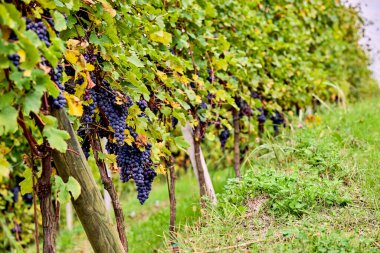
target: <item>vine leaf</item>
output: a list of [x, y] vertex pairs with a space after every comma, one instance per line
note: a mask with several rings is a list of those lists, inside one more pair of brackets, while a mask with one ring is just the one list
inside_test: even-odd
[[33, 190], [33, 179], [32, 170], [29, 168], [28, 168], [23, 172], [22, 177], [24, 177], [24, 180], [20, 182], [21, 194], [23, 195], [29, 193], [31, 193]]
[[35, 86], [34, 90], [29, 92], [26, 96], [24, 102], [24, 106], [23, 111], [25, 115], [29, 114], [30, 111], [37, 113], [39, 112], [41, 104], [41, 98], [45, 90], [44, 86], [40, 85], [36, 85], [38, 86]]
[[150, 39], [155, 42], [161, 43], [165, 45], [169, 45], [171, 43], [172, 39], [172, 35], [170, 33], [162, 31], [157, 31], [159, 32], [151, 33], [150, 35]]
[[135, 53], [132, 53], [132, 55], [128, 57], [127, 56], [127, 60], [137, 67], [144, 67], [144, 65]]
[[54, 21], [54, 26], [55, 30], [60, 31], [66, 30], [67, 26], [66, 28], [66, 22], [64, 16], [60, 13], [61, 12], [55, 11], [53, 15]]
[[190, 146], [190, 144], [185, 140], [183, 136], [178, 136], [180, 137], [175, 137], [174, 140], [176, 146], [181, 149], [187, 152], [187, 151]]
[[112, 8], [111, 4], [109, 4], [106, 0], [102, 0], [99, 2], [101, 2], [105, 11], [109, 13], [112, 17], [115, 17], [116, 15], [116, 10]]
[[0, 155], [0, 178], [1, 180], [4, 176], [4, 178], [8, 178], [9, 177], [10, 169], [10, 165], [9, 163], [1, 153]]
[[69, 177], [68, 182], [66, 184], [68, 189], [72, 195], [75, 201], [80, 195], [81, 191], [81, 187], [77, 180], [72, 177]]
[[67, 144], [65, 140], [69, 139], [71, 137], [70, 136], [66, 131], [60, 130], [52, 126], [45, 126], [44, 131], [43, 129], [43, 134], [47, 139], [52, 148], [56, 149], [57, 150], [62, 153], [64, 153], [65, 152], [67, 148]]
[[57, 197], [58, 201], [62, 204], [67, 204], [70, 200], [70, 193], [74, 200], [76, 200], [80, 195], [81, 191], [81, 187], [77, 180], [70, 176], [67, 182], [65, 183], [62, 179], [62, 178], [56, 175], [53, 179], [53, 186], [52, 188], [54, 193]]
[[18, 112], [14, 107], [10, 106], [0, 110], [0, 134], [2, 134], [13, 133], [17, 131], [17, 120]]
[[49, 116], [41, 115], [42, 118], [46, 124], [46, 125], [43, 130], [43, 136], [46, 137], [51, 147], [63, 153], [65, 152], [67, 148], [67, 144], [65, 140], [69, 140], [70, 136], [67, 132], [63, 130], [57, 129], [58, 124], [57, 119], [51, 116]]
[[83, 112], [83, 107], [82, 103], [79, 98], [73, 95], [66, 93], [64, 95], [67, 101], [67, 103], [69, 110], [69, 114], [75, 116], [82, 116]]

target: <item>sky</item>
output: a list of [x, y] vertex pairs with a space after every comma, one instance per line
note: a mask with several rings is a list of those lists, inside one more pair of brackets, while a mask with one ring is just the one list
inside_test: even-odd
[[360, 12], [362, 16], [366, 21], [365, 32], [365, 38], [362, 39], [361, 43], [365, 45], [365, 44], [369, 44], [370, 48], [372, 49], [370, 53], [372, 62], [371, 67], [374, 73], [375, 78], [376, 78], [380, 84], [380, 0], [347, 0], [348, 3], [352, 5], [356, 5], [360, 4]]

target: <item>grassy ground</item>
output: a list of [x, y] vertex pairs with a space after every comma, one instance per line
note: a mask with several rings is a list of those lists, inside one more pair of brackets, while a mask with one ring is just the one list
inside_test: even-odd
[[[127, 226], [127, 234], [130, 252], [135, 253], [154, 252], [164, 247], [165, 236], [168, 234], [169, 222], [169, 209], [168, 192], [164, 176], [159, 176], [155, 182], [150, 197], [143, 206], [140, 205], [134, 192], [132, 193], [124, 192], [120, 197], [125, 216], [125, 222]], [[199, 206], [199, 191], [198, 184], [191, 170], [187, 173], [179, 176], [176, 187], [177, 207], [177, 223], [180, 227], [189, 225], [196, 221], [199, 217], [200, 213]], [[64, 252], [77, 253], [81, 252], [85, 253], [92, 252], [91, 247], [88, 242], [80, 223], [76, 221], [74, 231], [61, 230], [57, 243], [58, 252]], [[226, 169], [225, 171], [212, 171], [212, 178], [216, 192], [221, 192], [229, 176]]]
[[[240, 182], [226, 179], [233, 176], [231, 167], [215, 172], [209, 163], [215, 188], [220, 195], [218, 207], [208, 209], [200, 214], [198, 203], [199, 190], [192, 172], [180, 176], [177, 182], [177, 223], [179, 227], [178, 244], [181, 250], [188, 252], [357, 252], [380, 252], [380, 212], [379, 208], [380, 186], [380, 102], [373, 100], [351, 105], [346, 113], [341, 109], [333, 108], [320, 113], [320, 124], [317, 116], [301, 129], [287, 130], [278, 138], [265, 140], [265, 144], [249, 152], [243, 169], [246, 176]], [[156, 183], [149, 199], [142, 207], [135, 198], [135, 194], [122, 193], [121, 202], [125, 212], [130, 252], [164, 252], [170, 248], [167, 243], [169, 209], [167, 188], [163, 176]], [[91, 248], [78, 221], [73, 231], [61, 230], [58, 240], [58, 252], [91, 252]]]
[[380, 252], [380, 212], [379, 208], [380, 186], [380, 101], [373, 100], [351, 105], [346, 113], [340, 109], [334, 108], [330, 111], [324, 112], [313, 118], [301, 129], [286, 132], [281, 136], [257, 148], [250, 153], [244, 166], [246, 173], [241, 181], [231, 180], [227, 185], [224, 193], [220, 195], [218, 207], [209, 209], [195, 225], [184, 228], [179, 232], [178, 243], [183, 251], [192, 252]]

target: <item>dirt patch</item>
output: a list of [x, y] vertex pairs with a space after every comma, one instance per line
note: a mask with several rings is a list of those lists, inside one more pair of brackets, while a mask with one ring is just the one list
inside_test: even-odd
[[246, 204], [248, 208], [250, 213], [258, 213], [262, 207], [269, 199], [269, 197], [265, 195], [260, 195], [254, 198], [248, 199]]

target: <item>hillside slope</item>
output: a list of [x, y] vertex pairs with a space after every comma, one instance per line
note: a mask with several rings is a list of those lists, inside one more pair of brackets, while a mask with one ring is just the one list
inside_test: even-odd
[[196, 225], [187, 227], [179, 232], [178, 244], [181, 249], [187, 252], [339, 252], [380, 252], [380, 212], [379, 208], [380, 186], [380, 103], [377, 99], [351, 105], [346, 113], [341, 109], [334, 108], [313, 118], [300, 129], [293, 131], [285, 131], [282, 136], [253, 150], [245, 163], [246, 176], [240, 181], [232, 180], [226, 185], [224, 193], [219, 196], [220, 201], [217, 208], [208, 210]]

